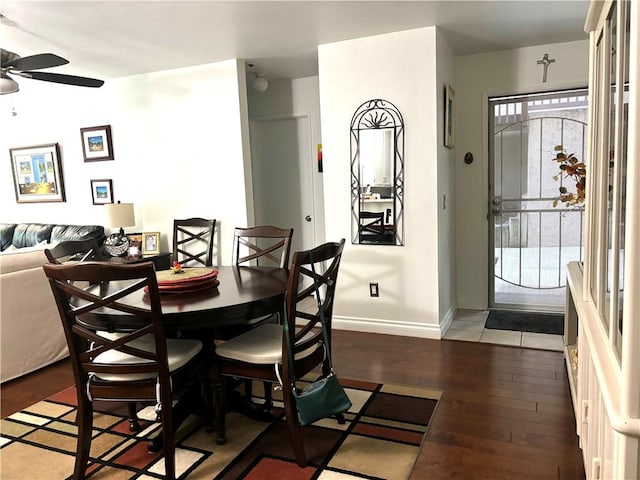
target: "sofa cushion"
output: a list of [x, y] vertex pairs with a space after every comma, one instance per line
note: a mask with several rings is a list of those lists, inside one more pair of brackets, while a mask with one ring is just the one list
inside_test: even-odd
[[13, 239], [14, 231], [17, 225], [15, 224], [0, 223], [0, 251], [6, 250], [12, 243]]
[[49, 242], [50, 240], [53, 225], [49, 224], [27, 223], [21, 223], [16, 225], [13, 236], [12, 244], [17, 248], [21, 248], [34, 246], [44, 241]]
[[101, 245], [105, 237], [104, 227], [96, 225], [54, 225], [50, 237], [50, 242], [58, 243], [63, 241], [72, 240], [86, 240], [95, 238]]
[[[42, 265], [48, 261], [44, 251], [47, 246], [43, 245], [42, 246], [28, 247], [12, 251], [8, 250], [2, 255], [0, 255], [0, 284], [4, 285], [8, 278], [7, 274], [14, 272], [18, 272], [33, 269], [38, 269], [42, 270]], [[21, 303], [28, 302], [27, 297], [18, 299]], [[44, 271], [41, 272], [44, 276]]]

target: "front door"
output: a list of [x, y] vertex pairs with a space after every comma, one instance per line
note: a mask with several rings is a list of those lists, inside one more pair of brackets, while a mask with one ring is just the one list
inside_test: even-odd
[[489, 307], [541, 311], [563, 311], [565, 302], [565, 270], [568, 262], [582, 259], [584, 218], [582, 205], [568, 206], [561, 202], [553, 203], [560, 196], [559, 187], [564, 186], [570, 191], [576, 187], [559, 168], [555, 147], [561, 144], [568, 153], [573, 153], [582, 161], [586, 161], [587, 122], [587, 90], [583, 89], [562, 92], [494, 98], [489, 101], [490, 123], [490, 186], [489, 199], [490, 237], [489, 264], [490, 278]]

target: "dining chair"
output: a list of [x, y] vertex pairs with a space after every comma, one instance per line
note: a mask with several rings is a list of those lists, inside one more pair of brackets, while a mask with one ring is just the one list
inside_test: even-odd
[[[216, 359], [209, 372], [214, 386], [214, 399], [216, 434], [216, 442], [223, 445], [226, 441], [225, 414], [225, 379], [231, 377], [281, 383], [286, 421], [296, 462], [301, 468], [307, 464], [301, 429], [290, 380], [292, 368], [298, 379], [320, 366], [324, 376], [330, 372], [325, 349], [331, 352], [331, 324], [338, 271], [345, 242], [343, 238], [340, 242], [330, 242], [306, 251], [295, 252], [290, 268], [285, 297], [287, 330], [279, 324], [266, 323], [217, 346]], [[310, 313], [308, 298], [316, 294], [314, 279], [319, 287], [319, 296], [324, 297], [313, 301], [319, 307]], [[323, 313], [330, 345], [324, 345], [320, 309]], [[293, 365], [289, 364], [289, 357], [284, 336], [287, 331], [292, 351]], [[310, 280], [311, 286], [303, 287], [305, 278]]]
[[369, 234], [379, 235], [383, 233], [384, 226], [384, 222], [385, 212], [379, 212], [359, 211], [360, 225], [360, 233], [364, 235]]
[[[243, 265], [270, 266], [288, 269], [293, 229], [266, 225], [251, 227], [235, 227], [234, 234], [232, 257], [232, 263], [237, 266]], [[232, 338], [265, 322], [279, 322], [279, 313], [248, 319], [243, 325], [225, 329], [224, 338]], [[264, 382], [264, 402], [263, 409], [268, 412], [272, 406], [271, 383]], [[250, 403], [252, 399], [252, 381], [245, 381], [245, 397]]]
[[[45, 255], [50, 263], [61, 264], [71, 261], [76, 262], [89, 260], [94, 261], [102, 258], [102, 252], [95, 239], [89, 239], [78, 241], [67, 241], [61, 242], [49, 249], [44, 250]], [[141, 428], [137, 417], [136, 402], [128, 402], [127, 404], [129, 419], [129, 431], [134, 432], [139, 432]], [[117, 337], [125, 335], [116, 332], [96, 331], [97, 334], [113, 340]], [[82, 286], [88, 286], [86, 283]]]
[[[174, 412], [182, 409], [182, 400], [187, 399], [189, 390], [199, 389], [199, 375], [204, 367], [203, 345], [199, 340], [166, 338], [162, 320], [162, 313], [155, 270], [152, 262], [129, 265], [110, 264], [102, 262], [84, 262], [67, 264], [44, 264], [43, 268], [52, 289], [64, 330], [72, 364], [78, 400], [76, 420], [78, 427], [78, 437], [73, 480], [84, 479], [92, 440], [93, 401], [150, 402], [155, 404], [155, 411], [162, 424], [162, 434], [155, 443], [150, 443], [148, 448], [154, 451], [163, 445], [166, 479], [175, 479], [175, 431], [183, 419]], [[115, 316], [134, 316], [140, 323], [139, 327], [113, 338], [106, 338], [87, 326], [82, 320], [96, 311], [104, 312], [105, 308]], [[80, 288], [78, 283], [101, 286], [93, 289]], [[109, 289], [109, 282], [116, 282], [117, 286]], [[180, 397], [177, 403], [173, 404], [174, 397]]]
[[293, 228], [283, 228], [265, 225], [243, 228], [238, 226], [234, 230], [233, 253], [233, 263], [236, 265], [254, 264], [260, 266], [273, 266], [281, 268], [288, 268]]
[[174, 219], [173, 226], [173, 260], [187, 267], [212, 266], [212, 255], [216, 221], [215, 219], [192, 218], [186, 219]]
[[50, 263], [63, 263], [70, 260], [79, 261], [92, 260], [101, 256], [101, 250], [96, 239], [89, 239], [85, 240], [71, 240], [61, 242], [50, 248], [45, 249], [45, 255]]

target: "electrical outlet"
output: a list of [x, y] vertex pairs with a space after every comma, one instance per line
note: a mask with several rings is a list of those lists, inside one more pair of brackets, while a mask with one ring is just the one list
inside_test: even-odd
[[378, 284], [377, 282], [373, 282], [369, 284], [370, 290], [370, 296], [373, 297], [379, 297], [379, 289]]

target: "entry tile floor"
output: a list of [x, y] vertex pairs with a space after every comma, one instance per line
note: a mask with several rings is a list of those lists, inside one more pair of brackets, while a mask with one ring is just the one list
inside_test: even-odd
[[529, 348], [559, 351], [563, 351], [564, 348], [562, 335], [558, 335], [502, 330], [488, 329], [484, 327], [489, 311], [480, 311], [459, 309], [456, 314], [449, 328], [443, 338], [446, 339], [517, 346]]

